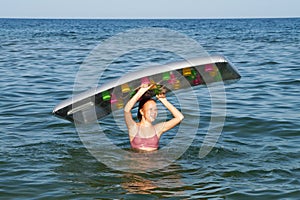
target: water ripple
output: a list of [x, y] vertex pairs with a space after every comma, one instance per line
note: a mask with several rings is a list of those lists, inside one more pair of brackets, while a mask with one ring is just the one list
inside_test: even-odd
[[[0, 19], [1, 28], [0, 61], [0, 126], [0, 194], [2, 198], [11, 199], [169, 199], [298, 199], [300, 195], [299, 188], [300, 164], [299, 146], [300, 108], [299, 97], [300, 75], [299, 64], [299, 37], [300, 19], [177, 20], [44, 20]], [[188, 136], [195, 126], [199, 126], [194, 140], [186, 152], [170, 166], [155, 172], [140, 174], [132, 174], [113, 170], [96, 160], [82, 144], [73, 124], [52, 116], [51, 111], [57, 103], [72, 96], [74, 82], [78, 69], [93, 48], [106, 39], [120, 32], [137, 27], [163, 27], [178, 31], [196, 40], [212, 54], [225, 54], [237, 67], [243, 78], [239, 82], [226, 86], [226, 120], [220, 138], [206, 157], [201, 159], [198, 155], [211, 119], [211, 100], [206, 87], [200, 87], [196, 89], [200, 111], [195, 112], [196, 100], [185, 94], [177, 94], [185, 96], [185, 104], [181, 105], [186, 117], [183, 125]], [[164, 63], [174, 60], [173, 53], [150, 50], [143, 50], [136, 52], [131, 52], [116, 59], [99, 82], [101, 83], [136, 69], [149, 62]], [[111, 117], [102, 122], [105, 134], [117, 145], [125, 150], [131, 150], [125, 128], [116, 124]], [[176, 130], [164, 134], [160, 146], [166, 146], [174, 138]], [[177, 105], [176, 94], [169, 98]], [[187, 140], [182, 139], [181, 144], [185, 144]], [[200, 123], [195, 119], [200, 116]]]

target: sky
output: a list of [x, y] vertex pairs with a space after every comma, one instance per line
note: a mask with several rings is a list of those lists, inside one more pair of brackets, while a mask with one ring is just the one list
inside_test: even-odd
[[106, 18], [116, 18], [120, 19], [127, 18], [187, 18], [258, 18], [262, 17], [266, 18], [281, 17], [300, 17], [300, 0], [0, 0], [0, 18]]

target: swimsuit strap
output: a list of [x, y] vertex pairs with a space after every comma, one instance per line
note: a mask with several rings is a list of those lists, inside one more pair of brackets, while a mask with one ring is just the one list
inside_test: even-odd
[[140, 128], [141, 130], [140, 125], [136, 125], [138, 126], [137, 134], [136, 132], [135, 138], [137, 136], [141, 136], [139, 135], [140, 131]]
[[[133, 137], [139, 136], [140, 138], [140, 134], [139, 134], [141, 129], [140, 125], [136, 125], [138, 126], [137, 134]], [[157, 136], [157, 132], [155, 128], [155, 126], [153, 126], [153, 127], [155, 134], [154, 136]]]
[[155, 126], [153, 126], [154, 132], [155, 130], [155, 134], [157, 137], [157, 132], [155, 128]]

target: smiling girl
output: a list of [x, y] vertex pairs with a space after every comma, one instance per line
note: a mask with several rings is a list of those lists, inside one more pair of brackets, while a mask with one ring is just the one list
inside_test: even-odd
[[[181, 122], [184, 117], [181, 112], [170, 103], [166, 98], [165, 93], [162, 93], [156, 96], [159, 101], [170, 111], [173, 116], [173, 118], [165, 122], [153, 124], [157, 116], [157, 106], [155, 100], [149, 97], [143, 97], [143, 95], [154, 85], [142, 84], [140, 88], [136, 94], [129, 100], [124, 109], [124, 115], [126, 124], [128, 129], [130, 142], [132, 148], [135, 149], [147, 151], [153, 151], [158, 149], [159, 145], [159, 140], [162, 134], [167, 131], [171, 129]], [[131, 111], [132, 109], [140, 98], [139, 105], [137, 116], [138, 116], [139, 122], [136, 122], [133, 120]]]

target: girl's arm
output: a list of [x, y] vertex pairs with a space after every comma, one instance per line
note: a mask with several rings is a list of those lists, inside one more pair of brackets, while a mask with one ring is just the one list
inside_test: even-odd
[[167, 131], [171, 129], [181, 122], [184, 118], [183, 114], [167, 100], [164, 94], [159, 94], [161, 95], [157, 95], [157, 97], [166, 108], [170, 111], [173, 116], [174, 117], [170, 120], [166, 122], [162, 123], [162, 128], [160, 129], [161, 131], [159, 133], [160, 135]]
[[149, 89], [152, 85], [149, 86], [148, 84], [142, 84], [140, 88], [136, 94], [128, 101], [124, 108], [124, 115], [126, 124], [128, 129], [131, 129], [135, 124], [136, 126], [136, 122], [133, 120], [131, 112], [132, 109], [137, 102], [142, 96], [145, 92], [149, 90]]

